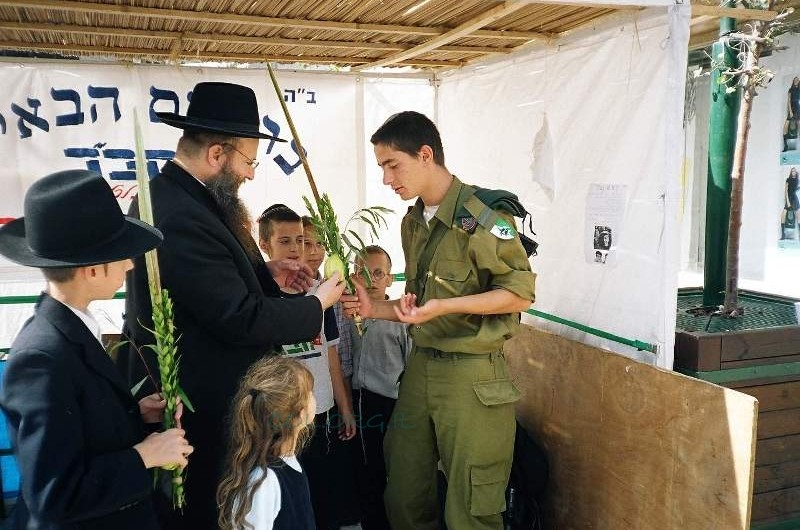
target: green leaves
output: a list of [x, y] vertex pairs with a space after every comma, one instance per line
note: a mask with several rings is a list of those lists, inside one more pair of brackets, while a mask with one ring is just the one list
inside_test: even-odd
[[[362, 237], [354, 230], [349, 228], [352, 222], [360, 222], [367, 226], [370, 236], [373, 240], [379, 238], [378, 230], [382, 227], [388, 228], [385, 218], [385, 214], [394, 213], [393, 210], [380, 206], [374, 206], [357, 210], [348, 220], [344, 227], [340, 229], [336, 213], [327, 194], [323, 194], [315, 208], [307, 197], [302, 197], [321, 243], [325, 246], [327, 257], [335, 257], [343, 263], [345, 274], [344, 278], [351, 293], [356, 291], [350, 278], [349, 265], [352, 257], [364, 255], [366, 245]], [[367, 281], [371, 283], [368, 272], [365, 276]]]
[[[163, 423], [166, 430], [175, 426], [176, 401], [179, 396], [187, 408], [194, 410], [179, 383], [179, 356], [176, 344], [173, 307], [172, 301], [167, 290], [162, 288], [156, 250], [151, 250], [145, 254], [149, 291], [151, 302], [153, 327], [151, 331], [157, 344], [146, 346], [155, 352], [157, 358], [161, 388], [160, 392], [166, 403]], [[149, 178], [146, 169], [143, 139], [136, 111], [134, 111], [135, 142], [136, 150], [136, 173], [138, 188], [137, 196], [140, 218], [146, 223], [154, 225], [154, 218], [150, 199]], [[176, 509], [182, 508], [186, 503], [183, 482], [183, 470], [177, 467], [169, 469], [172, 476], [172, 501]]]

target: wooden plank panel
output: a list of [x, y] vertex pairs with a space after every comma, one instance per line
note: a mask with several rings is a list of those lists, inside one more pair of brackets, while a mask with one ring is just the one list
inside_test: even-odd
[[763, 439], [792, 435], [800, 433], [800, 409], [788, 409], [761, 413], [760, 412], [758, 420], [757, 439]]
[[791, 375], [787, 375], [776, 377], [760, 378], [727, 382], [721, 385], [730, 388], [738, 390], [747, 387], [766, 385], [785, 382], [800, 381], [800, 375], [793, 374]]
[[704, 334], [696, 333], [676, 332], [675, 356], [674, 365], [677, 367], [685, 368], [697, 371], [713, 371], [720, 370], [721, 336], [717, 334]]
[[753, 495], [753, 505], [752, 520], [754, 523], [761, 520], [770, 519], [800, 511], [800, 487], [791, 488]]
[[796, 486], [800, 486], [800, 460], [789, 461], [755, 468], [754, 489], [755, 494], [790, 488]]
[[760, 414], [771, 411], [788, 409], [793, 408], [800, 408], [800, 381], [747, 387], [740, 387], [738, 391], [745, 393], [754, 397], [759, 400], [759, 410]]
[[549, 527], [562, 529], [585, 528], [600, 530], [684, 528], [710, 530], [746, 529], [750, 516], [757, 402], [753, 397], [672, 372], [635, 362], [630, 359], [524, 326], [524, 330], [506, 345], [507, 358], [523, 395], [517, 409], [519, 419], [541, 442], [549, 454], [551, 474], [546, 510], [551, 520]]
[[756, 453], [756, 466], [761, 466], [795, 460], [800, 460], [800, 433], [788, 436], [759, 440], [758, 439]]
[[796, 326], [766, 329], [726, 334], [722, 336], [721, 362], [749, 359], [800, 355], [800, 327]]
[[783, 356], [761, 357], [759, 358], [722, 362], [721, 367], [722, 370], [749, 367], [765, 366], [800, 362], [800, 354], [797, 355]]

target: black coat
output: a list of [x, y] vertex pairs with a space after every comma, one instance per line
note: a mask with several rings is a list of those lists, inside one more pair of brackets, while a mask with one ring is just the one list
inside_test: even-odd
[[34, 317], [27, 322], [13, 343], [4, 376], [0, 402], [8, 420], [9, 432], [21, 474], [21, 495], [17, 502], [12, 528], [33, 530], [80, 529], [159, 529], [153, 504], [151, 477], [133, 446], [144, 439], [145, 431], [138, 405], [108, 355], [80, 318], [67, 307], [44, 293], [39, 301]]
[[[322, 308], [316, 296], [281, 300], [277, 285], [270, 275], [252, 239], [245, 241], [254, 251], [248, 254], [223, 219], [214, 199], [203, 185], [174, 163], [168, 162], [160, 174], [150, 182], [155, 224], [164, 234], [164, 242], [158, 250], [162, 286], [169, 291], [173, 300], [180, 355], [180, 381], [197, 412], [185, 414], [184, 426], [195, 451], [190, 458], [186, 488], [188, 504], [184, 511], [185, 527], [194, 530], [216, 527], [216, 493], [227, 448], [227, 417], [231, 400], [245, 371], [256, 360], [275, 351], [276, 345], [294, 343], [315, 338], [322, 326]], [[139, 258], [127, 280], [126, 317], [127, 334], [140, 346], [155, 342], [142, 325], [151, 327], [151, 310], [144, 259]], [[142, 364], [136, 352], [121, 352], [121, 366], [128, 375], [131, 386], [143, 378]], [[148, 349], [141, 351], [154, 363]], [[138, 215], [135, 203], [130, 215]]]

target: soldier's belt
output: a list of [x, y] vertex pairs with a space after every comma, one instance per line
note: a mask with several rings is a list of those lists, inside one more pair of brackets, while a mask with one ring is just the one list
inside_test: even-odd
[[415, 351], [428, 355], [434, 358], [449, 359], [487, 359], [494, 355], [501, 355], [501, 352], [483, 353], [472, 353], [450, 352], [445, 352], [434, 348], [430, 348], [415, 346]]

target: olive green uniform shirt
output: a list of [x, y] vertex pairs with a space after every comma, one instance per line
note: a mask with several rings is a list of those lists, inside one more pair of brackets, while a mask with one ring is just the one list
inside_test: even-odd
[[[504, 289], [532, 302], [535, 298], [535, 277], [518, 236], [506, 240], [498, 238], [478, 223], [473, 233], [465, 231], [456, 217], [457, 199], [464, 184], [454, 176], [451, 185], [431, 222], [427, 224], [422, 216], [424, 205], [420, 198], [402, 220], [401, 235], [406, 262], [407, 292], [414, 292], [417, 277], [428, 272], [418, 270], [418, 262], [435, 222], [449, 227], [437, 248], [429, 267], [429, 275], [422, 298], [418, 295], [417, 304], [421, 305], [429, 299], [443, 299], [483, 293], [493, 289]], [[519, 330], [519, 313], [494, 315], [466, 314], [453, 314], [437, 317], [425, 323], [411, 326], [410, 333], [417, 347], [438, 349], [444, 352], [489, 353], [500, 351], [504, 342]], [[511, 226], [515, 226], [513, 218], [504, 212], [497, 211]]]

